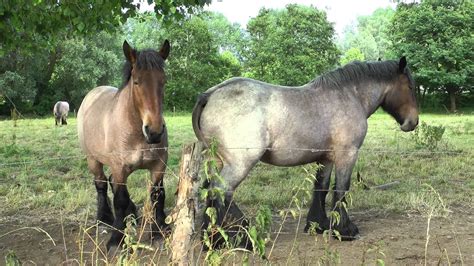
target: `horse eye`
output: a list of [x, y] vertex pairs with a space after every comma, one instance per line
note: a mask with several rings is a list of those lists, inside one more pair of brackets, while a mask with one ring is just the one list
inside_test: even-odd
[[134, 83], [133, 81], [134, 85], [138, 85], [139, 84], [138, 81], [134, 81]]

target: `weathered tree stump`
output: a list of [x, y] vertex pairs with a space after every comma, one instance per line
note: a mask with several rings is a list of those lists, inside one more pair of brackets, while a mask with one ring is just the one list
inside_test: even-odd
[[202, 153], [204, 146], [200, 141], [192, 144], [183, 145], [182, 154], [180, 164], [179, 180], [178, 184], [176, 206], [166, 219], [167, 224], [174, 223], [170, 245], [171, 249], [171, 256], [170, 263], [173, 265], [189, 265], [193, 264], [193, 254], [192, 237], [194, 233], [194, 222], [198, 204], [199, 173], [199, 169], [202, 161]]

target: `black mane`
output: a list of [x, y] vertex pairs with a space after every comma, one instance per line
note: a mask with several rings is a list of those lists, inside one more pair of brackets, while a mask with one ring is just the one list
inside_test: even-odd
[[[137, 59], [136, 66], [138, 70], [164, 70], [165, 65], [165, 61], [163, 59], [157, 51], [152, 49], [145, 49], [137, 52]], [[124, 63], [123, 70], [123, 82], [121, 88], [125, 87], [131, 78], [132, 64], [128, 60]]]
[[[365, 62], [355, 61], [324, 74], [314, 79], [313, 84], [317, 87], [342, 88], [349, 84], [359, 84], [368, 81], [377, 81], [381, 82], [393, 80], [399, 73], [399, 65], [398, 61], [392, 60], [383, 61]], [[410, 81], [411, 85], [415, 84], [407, 67], [405, 73]]]

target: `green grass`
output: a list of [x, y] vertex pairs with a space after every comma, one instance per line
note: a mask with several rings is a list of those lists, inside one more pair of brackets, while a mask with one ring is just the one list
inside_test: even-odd
[[[420, 119], [430, 125], [442, 125], [447, 129], [437, 149], [432, 151], [415, 145], [412, 134], [402, 132], [392, 118], [382, 112], [377, 112], [369, 120], [369, 130], [353, 174], [351, 193], [352, 201], [352, 210], [402, 213], [411, 212], [422, 213], [427, 204], [432, 201], [435, 194], [428, 184], [439, 194], [447, 208], [460, 208], [473, 205], [474, 193], [473, 175], [474, 171], [473, 157], [474, 149], [474, 114], [457, 115], [421, 114]], [[79, 149], [76, 130], [76, 119], [70, 118], [68, 126], [55, 127], [53, 118], [18, 120], [15, 127], [13, 122], [8, 120], [0, 121], [0, 192], [1, 217], [11, 215], [21, 210], [31, 212], [56, 214], [60, 212], [67, 214], [74, 219], [82, 219], [86, 213], [95, 213], [95, 189], [83, 155]], [[309, 193], [312, 185], [304, 179], [308, 177], [306, 170], [311, 166], [287, 168], [258, 164], [236, 192], [236, 201], [249, 212], [253, 212], [261, 205], [268, 205], [275, 211], [288, 208], [296, 188], [303, 188], [297, 196], [304, 204], [310, 200]], [[195, 141], [190, 114], [168, 114], [166, 119], [169, 132], [170, 154], [165, 182], [167, 190], [167, 207], [173, 206], [181, 148], [183, 144]], [[148, 197], [146, 189], [149, 177], [146, 171], [135, 171], [129, 179], [129, 190], [134, 201], [142, 205]], [[355, 177], [357, 170], [367, 185], [374, 186], [396, 181], [401, 183], [387, 190], [364, 190]]]

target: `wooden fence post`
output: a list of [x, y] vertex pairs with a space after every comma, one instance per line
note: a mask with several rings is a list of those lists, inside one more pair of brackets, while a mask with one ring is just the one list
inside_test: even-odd
[[176, 205], [170, 214], [166, 219], [167, 223], [174, 223], [171, 240], [171, 259], [170, 261], [172, 265], [189, 265], [194, 264], [193, 259], [193, 251], [192, 238], [194, 231], [194, 219], [198, 204], [199, 173], [199, 169], [202, 161], [202, 153], [204, 146], [202, 142], [197, 142], [192, 144], [183, 145], [182, 154], [180, 163], [179, 180], [178, 184]]

